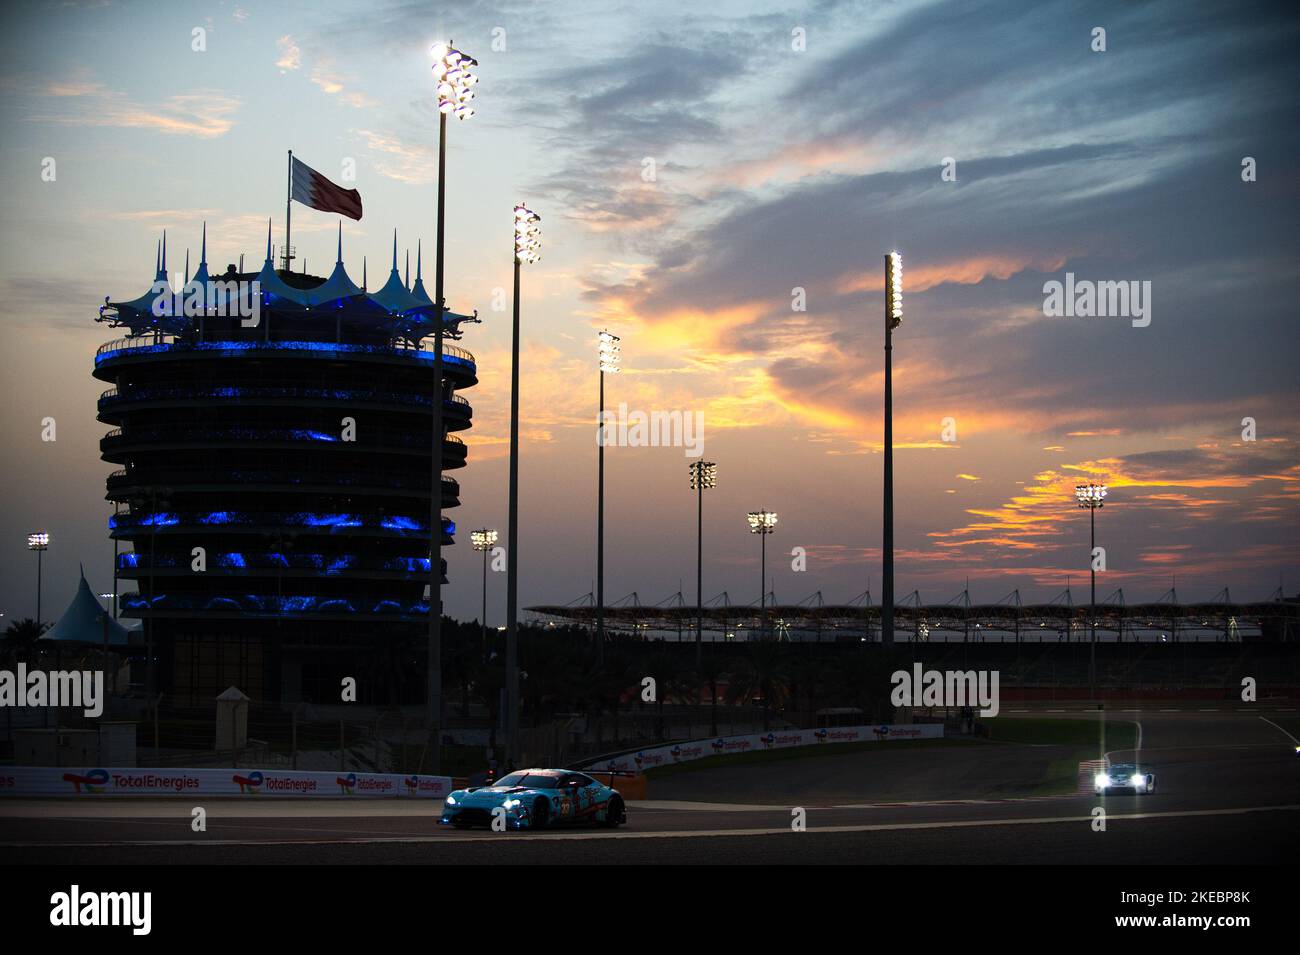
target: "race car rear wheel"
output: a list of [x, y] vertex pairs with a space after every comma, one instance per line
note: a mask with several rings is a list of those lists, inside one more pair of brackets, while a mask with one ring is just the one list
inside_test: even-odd
[[622, 799], [617, 796], [613, 796], [610, 800], [601, 824], [607, 828], [617, 828], [625, 819], [625, 809]]
[[543, 797], [536, 800], [533, 807], [532, 814], [532, 820], [530, 828], [536, 830], [544, 829], [548, 826], [550, 819], [550, 805], [548, 800]]

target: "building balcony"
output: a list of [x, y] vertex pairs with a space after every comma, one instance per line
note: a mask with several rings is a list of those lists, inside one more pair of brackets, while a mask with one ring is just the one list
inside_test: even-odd
[[[317, 408], [323, 405], [337, 404], [347, 408], [395, 412], [430, 411], [432, 396], [422, 393], [300, 387], [170, 387], [129, 386], [124, 389], [110, 388], [103, 392], [98, 401], [99, 419], [108, 423], [120, 423], [124, 412], [151, 409], [194, 407], [219, 410], [228, 406]], [[444, 423], [450, 431], [469, 429], [472, 412], [471, 404], [459, 394], [444, 400]]]
[[[182, 421], [176, 429], [160, 430], [131, 428], [128, 432], [119, 427], [106, 433], [100, 443], [102, 458], [115, 463], [127, 463], [123, 457], [126, 453], [150, 450], [168, 451], [226, 449], [300, 450], [304, 448], [337, 450], [343, 452], [388, 453], [421, 457], [429, 454], [428, 439], [403, 429], [368, 427], [360, 430], [361, 441], [344, 441], [341, 435], [311, 428], [286, 428], [248, 427], [208, 428], [186, 427]], [[450, 433], [444, 437], [443, 466], [447, 471], [465, 466], [467, 450], [462, 439]]]
[[[166, 334], [150, 334], [114, 340], [98, 347], [95, 358], [96, 376], [107, 378], [105, 365], [146, 360], [266, 357], [380, 362], [385, 363], [416, 363], [424, 367], [432, 367], [435, 357], [432, 341], [416, 347], [402, 341], [391, 343], [360, 343], [296, 340], [289, 341], [257, 340], [195, 341]], [[443, 349], [444, 371], [461, 388], [476, 383], [476, 362], [472, 352], [444, 342]]]

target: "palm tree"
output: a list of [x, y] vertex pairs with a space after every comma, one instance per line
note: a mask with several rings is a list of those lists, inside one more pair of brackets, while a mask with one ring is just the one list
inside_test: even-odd
[[598, 696], [609, 709], [613, 717], [613, 734], [615, 744], [619, 738], [619, 722], [621, 698], [626, 690], [638, 682], [641, 668], [635, 667], [625, 651], [616, 644], [606, 655], [603, 665], [594, 664], [588, 672], [588, 679], [593, 686], [597, 687]]
[[5, 632], [3, 641], [4, 653], [8, 661], [29, 661], [37, 647], [37, 642], [41, 635], [49, 629], [49, 624], [38, 624], [34, 619], [26, 618], [11, 622]]
[[787, 661], [781, 644], [773, 641], [751, 641], [748, 648], [750, 652], [747, 660], [743, 666], [733, 673], [733, 681], [729, 688], [729, 696], [733, 702], [742, 701], [749, 705], [755, 697], [761, 698], [765, 731], [770, 729], [771, 714], [773, 706], [782, 707], [789, 694]]
[[670, 652], [661, 648], [646, 661], [646, 674], [655, 680], [656, 736], [662, 742], [666, 737], [663, 706], [668, 696], [688, 692], [693, 693], [698, 699], [698, 684], [693, 673], [686, 667], [680, 654]]
[[717, 711], [718, 701], [718, 684], [727, 673], [726, 661], [721, 655], [715, 652], [703, 656], [698, 677], [709, 687], [711, 700], [711, 726], [710, 735], [716, 737], [718, 733]]

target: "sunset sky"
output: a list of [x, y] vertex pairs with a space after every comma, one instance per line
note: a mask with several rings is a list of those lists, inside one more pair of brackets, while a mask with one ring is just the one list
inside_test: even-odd
[[[594, 582], [596, 331], [621, 335], [625, 371], [607, 382], [610, 406], [704, 413], [706, 458], [718, 463], [718, 488], [706, 493], [706, 596], [757, 601], [759, 548], [744, 513], [763, 506], [781, 515], [767, 556], [778, 600], [792, 603], [820, 590], [829, 603], [880, 590], [883, 253], [901, 250], [907, 294], [894, 348], [897, 593], [945, 603], [970, 583], [973, 601], [991, 603], [1019, 587], [1025, 602], [1050, 600], [1073, 578], [1076, 601], [1087, 595], [1088, 527], [1071, 489], [1090, 478], [1113, 488], [1097, 525], [1109, 568], [1097, 583], [1100, 597], [1122, 586], [1129, 603], [1159, 598], [1176, 578], [1180, 600], [1209, 599], [1226, 585], [1238, 601], [1300, 591], [1299, 233], [1298, 19], [1279, 3], [866, 2], [657, 4], [455, 3], [242, 2], [6, 4], [0, 34], [0, 269], [5, 505], [0, 515], [1, 622], [34, 615], [35, 562], [25, 534], [48, 529], [44, 618], [54, 620], [71, 598], [80, 562], [96, 592], [110, 588], [112, 551], [95, 412], [94, 348], [119, 334], [93, 321], [99, 303], [142, 295], [153, 276], [155, 243], [166, 228], [170, 270], [179, 273], [207, 221], [209, 263], [262, 262], [267, 218], [283, 242], [286, 149], [337, 182], [353, 159], [366, 216], [343, 224], [344, 262], [358, 283], [366, 255], [371, 290], [387, 278], [394, 228], [403, 252], [421, 240], [430, 287], [437, 155], [429, 44], [447, 37], [480, 60], [477, 115], [449, 129], [448, 304], [484, 318], [461, 343], [479, 358], [470, 448], [444, 600], [453, 617], [478, 616], [479, 572], [467, 531], [485, 525], [505, 531], [512, 208], [521, 199], [542, 215], [543, 260], [523, 273], [520, 605], [568, 602]], [[682, 448], [608, 449], [606, 598], [694, 596], [695, 512]], [[1044, 315], [1044, 284], [1075, 278], [1151, 282], [1151, 322]], [[329, 274], [338, 217], [295, 206], [292, 238], [311, 273]], [[490, 577], [489, 622], [503, 623], [504, 573]], [[790, 570], [792, 547], [807, 548], [807, 571]], [[40, 440], [44, 417], [56, 418], [57, 441]], [[1106, 52], [1093, 52], [1093, 28], [1106, 30]], [[1243, 157], [1255, 160], [1256, 182], [1242, 181]], [[1257, 441], [1242, 441], [1245, 417], [1256, 420]], [[45, 157], [56, 160], [56, 181], [41, 180]], [[949, 416], [958, 440], [941, 440]]]

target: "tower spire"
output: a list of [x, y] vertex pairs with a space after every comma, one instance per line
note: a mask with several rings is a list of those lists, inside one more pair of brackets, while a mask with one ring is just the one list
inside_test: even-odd
[[416, 277], [417, 283], [421, 281], [421, 240], [417, 239], [417, 273]]
[[409, 248], [406, 250], [405, 267], [405, 275], [404, 284], [407, 290], [410, 291]]
[[161, 248], [161, 270], [164, 275], [166, 274], [167, 266], [166, 258], [167, 254], [166, 229], [164, 229]]
[[365, 291], [367, 290], [367, 264], [366, 257], [367, 256], [363, 255], [363, 281], [362, 290]]
[[394, 273], [397, 271], [397, 230], [394, 229], [392, 265], [392, 269]]
[[271, 219], [268, 217], [268, 227], [266, 259], [267, 264], [272, 262], [272, 250], [271, 227]]
[[201, 257], [200, 266], [206, 265], [206, 220], [204, 220], [202, 228], [201, 251]]
[[189, 266], [189, 251], [187, 247], [186, 251], [184, 277], [184, 284], [188, 286], [190, 277]]
[[342, 265], [342, 224], [340, 219], [338, 226], [338, 241], [337, 264]]

